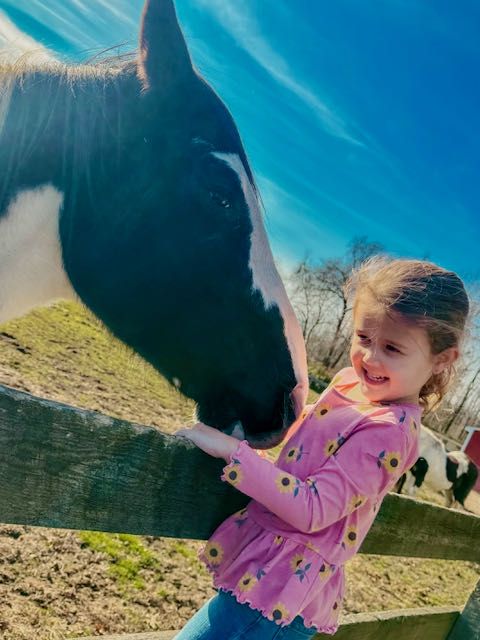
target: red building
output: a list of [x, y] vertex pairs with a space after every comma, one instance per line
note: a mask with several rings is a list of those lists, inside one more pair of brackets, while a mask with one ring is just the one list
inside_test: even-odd
[[[462, 450], [468, 455], [477, 466], [480, 471], [480, 427], [465, 427], [465, 430], [468, 434], [466, 439], [462, 446]], [[480, 492], [480, 473], [475, 486], [475, 490]]]

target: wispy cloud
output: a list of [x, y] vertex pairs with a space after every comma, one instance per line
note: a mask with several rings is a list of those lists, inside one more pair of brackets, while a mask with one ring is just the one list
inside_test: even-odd
[[124, 23], [130, 27], [136, 27], [136, 21], [132, 15], [131, 7], [129, 8], [130, 2], [124, 3], [120, 3], [121, 6], [123, 4], [123, 9], [118, 6], [118, 2], [112, 3], [112, 0], [97, 0], [97, 4], [98, 4], [102, 7], [104, 11], [111, 13], [114, 17], [117, 20]]
[[35, 55], [35, 59], [50, 60], [56, 59], [52, 52], [47, 49], [37, 41], [16, 27], [16, 25], [0, 10], [0, 54], [3, 60], [15, 60], [27, 53], [31, 53]]
[[322, 100], [306, 86], [295, 79], [295, 75], [284, 58], [277, 52], [273, 48], [263, 34], [257, 20], [245, 3], [239, 3], [232, 0], [197, 0], [205, 10], [209, 11], [222, 26], [249, 55], [284, 88], [292, 93], [313, 112], [326, 132], [335, 137], [339, 138], [355, 145], [364, 146], [364, 142], [355, 137], [349, 130], [348, 123], [336, 113]]
[[40, 28], [51, 31], [70, 44], [70, 46], [56, 49], [67, 55], [103, 48], [132, 39], [136, 43], [138, 27], [138, 19], [140, 11], [139, 0], [134, 3], [129, 0], [117, 0], [113, 2], [109, 0], [70, 0], [66, 3], [59, 0], [17, 0], [6, 13], [18, 24], [15, 14], [22, 12], [37, 22]]
[[306, 203], [265, 175], [256, 175], [266, 212], [265, 223], [276, 259], [291, 268], [300, 259], [309, 255], [318, 256], [320, 249], [324, 257], [343, 253], [346, 242], [344, 237], [329, 225], [325, 225], [324, 221], [318, 211], [314, 212]]

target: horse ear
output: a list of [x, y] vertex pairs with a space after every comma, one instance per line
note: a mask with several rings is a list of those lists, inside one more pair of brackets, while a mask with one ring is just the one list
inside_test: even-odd
[[144, 6], [141, 25], [140, 46], [140, 54], [138, 66], [140, 76], [146, 88], [161, 87], [166, 90], [182, 81], [193, 69], [186, 43], [178, 22], [173, 2], [172, 0], [147, 0]]

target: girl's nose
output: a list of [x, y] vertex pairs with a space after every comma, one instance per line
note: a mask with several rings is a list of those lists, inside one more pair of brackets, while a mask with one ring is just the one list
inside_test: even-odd
[[364, 351], [363, 359], [365, 363], [371, 363], [377, 361], [377, 350], [374, 348], [370, 347]]

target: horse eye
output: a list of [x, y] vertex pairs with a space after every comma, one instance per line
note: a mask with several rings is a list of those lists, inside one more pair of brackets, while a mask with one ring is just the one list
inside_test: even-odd
[[210, 191], [209, 194], [210, 198], [218, 205], [226, 209], [231, 207], [231, 203], [230, 202], [225, 196], [218, 193], [214, 191]]

